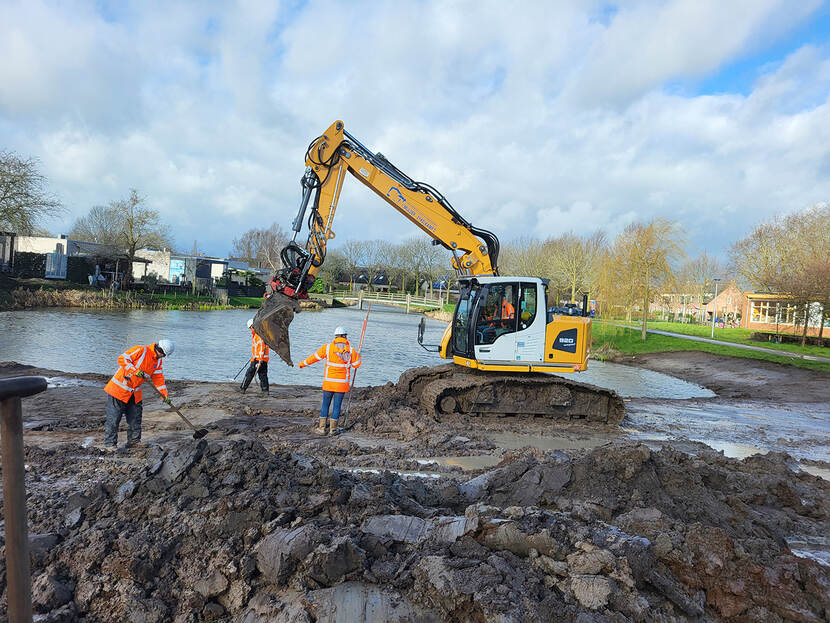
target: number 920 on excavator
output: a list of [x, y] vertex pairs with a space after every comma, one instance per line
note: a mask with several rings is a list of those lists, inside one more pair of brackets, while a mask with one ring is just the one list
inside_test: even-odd
[[[406, 370], [399, 380], [398, 390], [412, 393], [426, 412], [438, 418], [456, 415], [528, 415], [618, 423], [624, 415], [622, 399], [612, 391], [564, 379], [552, 373], [577, 372], [587, 369], [592, 324], [583, 307], [581, 317], [548, 313], [548, 281], [534, 276], [498, 276], [499, 241], [496, 235], [467, 221], [436, 188], [412, 179], [381, 154], [372, 152], [345, 130], [342, 121], [335, 121], [324, 133], [312, 141], [306, 153], [300, 205], [292, 226], [293, 238], [280, 254], [283, 267], [271, 278], [272, 293], [255, 317], [254, 330], [291, 366], [288, 327], [324, 261], [328, 241], [335, 237], [334, 220], [343, 184], [348, 175], [356, 179], [448, 251], [459, 283], [459, 298], [451, 324], [447, 326], [440, 344], [432, 348], [422, 343], [423, 323], [419, 330], [419, 343], [454, 363]], [[306, 223], [309, 235], [303, 245], [296, 240]]]

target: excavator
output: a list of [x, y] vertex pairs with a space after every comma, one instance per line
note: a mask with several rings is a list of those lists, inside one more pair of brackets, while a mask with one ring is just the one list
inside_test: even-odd
[[[406, 370], [398, 382], [397, 389], [413, 398], [427, 413], [439, 419], [453, 415], [532, 415], [560, 419], [579, 419], [617, 424], [625, 414], [622, 400], [612, 391], [569, 380], [549, 373], [571, 373], [587, 370], [592, 325], [584, 301], [580, 316], [551, 314], [547, 310], [548, 280], [529, 276], [500, 276], [498, 270], [499, 242], [496, 235], [467, 221], [436, 188], [412, 179], [381, 154], [372, 152], [346, 130], [339, 119], [310, 143], [305, 155], [305, 172], [301, 179], [302, 197], [292, 227], [292, 240], [279, 252], [282, 266], [271, 279], [271, 293], [254, 319], [254, 331], [291, 366], [289, 327], [325, 259], [327, 245], [335, 236], [333, 226], [340, 193], [349, 173], [449, 252], [459, 287], [459, 301], [439, 346], [424, 345], [422, 323], [417, 341], [453, 363]], [[303, 245], [296, 241], [306, 223], [309, 233]]]

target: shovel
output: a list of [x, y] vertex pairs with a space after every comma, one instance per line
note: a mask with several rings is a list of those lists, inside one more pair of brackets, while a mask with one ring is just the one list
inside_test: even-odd
[[[171, 403], [169, 406], [194, 430], [193, 437], [195, 439], [200, 439], [204, 437], [208, 434], [208, 429], [197, 429], [186, 416], [183, 415], [180, 410]], [[160, 391], [152, 382], [149, 383], [162, 399], [164, 399], [164, 395]]]

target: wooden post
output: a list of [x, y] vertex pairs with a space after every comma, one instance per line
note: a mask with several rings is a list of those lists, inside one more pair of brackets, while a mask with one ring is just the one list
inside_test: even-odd
[[15, 377], [0, 380], [0, 411], [2, 419], [0, 423], [0, 435], [2, 439], [2, 473], [5, 532], [7, 594], [8, 604], [8, 619], [10, 623], [32, 623], [31, 578], [28, 543], [21, 397], [33, 395], [46, 389], [47, 383], [45, 377]]
[[406, 301], [406, 314], [410, 313], [411, 298], [411, 294], [407, 292]]
[[362, 289], [358, 291], [358, 299], [359, 309], [362, 310], [363, 308], [363, 291]]

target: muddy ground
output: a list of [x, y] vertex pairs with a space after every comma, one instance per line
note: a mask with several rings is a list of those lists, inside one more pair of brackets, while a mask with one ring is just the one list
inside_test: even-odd
[[830, 404], [830, 373], [780, 365], [769, 361], [717, 355], [699, 351], [677, 351], [673, 352], [653, 353], [617, 357], [616, 362], [639, 366], [678, 377], [708, 387], [722, 398], [764, 400], [789, 403], [821, 403]]
[[[50, 379], [50, 390], [24, 401], [34, 603], [40, 621], [281, 621], [285, 622], [376, 621], [828, 621], [830, 613], [830, 482], [801, 469], [830, 464], [797, 460], [784, 450], [737, 460], [690, 440], [656, 439], [681, 422], [685, 401], [668, 401], [671, 415], [656, 419], [661, 434], [643, 444], [617, 429], [599, 429], [526, 418], [464, 419], [436, 422], [412, 405], [390, 404], [391, 386], [356, 389], [349, 416], [354, 427], [340, 436], [320, 438], [310, 432], [320, 399], [317, 387], [273, 386], [266, 396], [253, 387], [242, 397], [228, 384], [167, 381], [174, 401], [209, 436], [197, 443], [177, 416], [145, 391], [144, 446], [109, 454], [98, 448], [103, 436], [104, 376], [70, 374], [0, 363], [0, 377], [42, 373]], [[830, 376], [754, 361], [693, 353], [638, 356], [636, 363], [707, 385], [720, 395], [710, 403], [726, 410], [749, 399], [819, 414], [819, 430], [830, 431], [828, 419], [821, 420], [822, 404], [830, 403]], [[787, 437], [776, 448], [817, 442]], [[649, 401], [629, 401], [632, 412], [649, 408]], [[0, 561], [0, 591], [5, 602], [5, 569]]]

